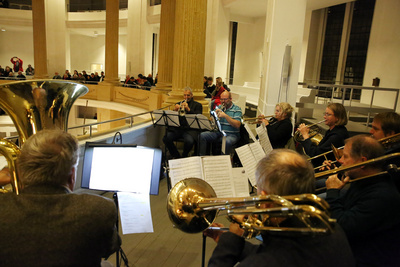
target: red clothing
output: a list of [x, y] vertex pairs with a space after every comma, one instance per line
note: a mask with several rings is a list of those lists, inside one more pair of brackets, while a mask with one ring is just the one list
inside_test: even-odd
[[220, 96], [225, 90], [225, 88], [221, 86], [219, 89], [219, 91], [214, 95], [216, 96], [213, 96], [211, 100], [213, 101], [214, 100], [213, 104], [214, 104], [212, 108], [213, 109], [221, 104], [220, 100]]
[[13, 68], [14, 72], [22, 71], [23, 73], [23, 62], [22, 60], [18, 58], [15, 61], [14, 58], [14, 57], [10, 59], [12, 60], [10, 60], [13, 65], [14, 65]]

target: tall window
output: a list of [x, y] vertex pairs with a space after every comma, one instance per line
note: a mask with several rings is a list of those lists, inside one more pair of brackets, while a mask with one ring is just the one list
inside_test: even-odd
[[230, 37], [231, 35], [230, 41], [230, 45], [229, 64], [229, 80], [228, 84], [233, 84], [234, 73], [235, 61], [236, 42], [237, 38], [237, 31], [238, 23], [236, 22], [230, 22]]

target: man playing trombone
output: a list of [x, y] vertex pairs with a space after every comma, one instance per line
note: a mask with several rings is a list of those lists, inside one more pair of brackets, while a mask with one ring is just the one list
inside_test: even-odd
[[[282, 235], [266, 232], [262, 233], [263, 244], [258, 245], [248, 242], [242, 237], [243, 229], [236, 223], [232, 223], [229, 228], [229, 232], [221, 233], [220, 231], [206, 230], [205, 234], [218, 242], [212, 256], [209, 261], [209, 266], [235, 266], [239, 262], [239, 266], [336, 266], [354, 266], [354, 260], [348, 243], [342, 229], [336, 223], [334, 232], [327, 235], [321, 235], [307, 234], [303, 235], [286, 233]], [[272, 194], [281, 196], [314, 192], [314, 172], [310, 163], [296, 152], [285, 149], [275, 149], [258, 163], [256, 172], [257, 188], [257, 193], [263, 195]], [[293, 217], [277, 217], [270, 220], [270, 227], [298, 227], [302, 225]], [[274, 203], [262, 204], [262, 206], [273, 207]], [[222, 226], [220, 223], [215, 226]]]
[[181, 156], [174, 143], [177, 139], [184, 138], [184, 147], [182, 157], [187, 157], [189, 153], [198, 139], [198, 133], [194, 130], [189, 130], [186, 119], [184, 116], [186, 114], [202, 114], [203, 106], [198, 102], [193, 100], [193, 93], [191, 87], [186, 87], [183, 94], [184, 100], [175, 104], [174, 111], [179, 111], [179, 115], [180, 127], [172, 127], [168, 129], [166, 134], [163, 138], [164, 143], [168, 149], [173, 159], [174, 158], [180, 158]]
[[[347, 236], [357, 262], [357, 266], [397, 266], [400, 262], [400, 194], [396, 189], [390, 176], [386, 174], [381, 176], [383, 164], [375, 163], [348, 170], [345, 174], [345, 178], [339, 179], [337, 175], [330, 175], [326, 182], [327, 192], [326, 201], [330, 204], [331, 210], [331, 215], [341, 225]], [[358, 135], [346, 140], [343, 152], [343, 155], [339, 161], [342, 165], [342, 167], [346, 167], [385, 155], [384, 150], [382, 146], [379, 142], [368, 136]], [[346, 193], [341, 195], [340, 191], [346, 183], [355, 179], [375, 175], [377, 176], [352, 183]]]

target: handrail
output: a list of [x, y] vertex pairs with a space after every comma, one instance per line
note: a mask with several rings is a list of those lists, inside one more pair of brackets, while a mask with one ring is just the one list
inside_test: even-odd
[[93, 127], [101, 124], [109, 123], [122, 120], [130, 119], [130, 123], [128, 127], [126, 128], [131, 128], [133, 125], [133, 121], [134, 117], [142, 116], [143, 115], [150, 114], [152, 118], [153, 113], [157, 110], [161, 110], [169, 108], [175, 104], [172, 104], [155, 110], [149, 111], [123, 117], [115, 119], [108, 120], [106, 121], [98, 122], [70, 127], [67, 129], [69, 130], [82, 128], [89, 127], [89, 138], [91, 138], [93, 134], [93, 130], [92, 132]]

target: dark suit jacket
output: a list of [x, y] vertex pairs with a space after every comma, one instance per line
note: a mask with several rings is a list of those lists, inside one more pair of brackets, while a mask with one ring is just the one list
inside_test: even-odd
[[117, 218], [117, 210], [113, 201], [96, 195], [82, 194], [76, 194], [63, 187], [51, 186], [32, 186], [26, 188], [20, 195], [10, 194], [0, 194], [0, 240], [0, 258], [3, 266], [100, 266], [101, 258], [107, 257], [119, 248], [120, 240], [115, 225]]

